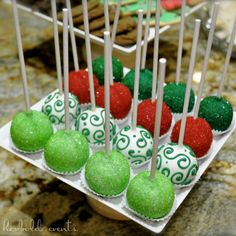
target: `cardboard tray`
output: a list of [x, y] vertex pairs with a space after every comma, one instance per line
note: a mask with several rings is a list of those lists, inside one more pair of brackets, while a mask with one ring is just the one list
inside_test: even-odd
[[[45, 168], [43, 164], [42, 153], [30, 154], [25, 154], [17, 152], [11, 147], [10, 133], [10, 129], [11, 121], [0, 129], [0, 146], [12, 153], [42, 170], [47, 172], [69, 185], [104, 204], [122, 214], [146, 228], [156, 233], [160, 233], [164, 228], [167, 224], [171, 217], [159, 222], [154, 222], [142, 219], [135, 215], [125, 208], [124, 208], [122, 204], [124, 201], [124, 196], [118, 197], [114, 199], [108, 199], [96, 196], [90, 192], [82, 185], [81, 180], [81, 173], [77, 174], [73, 176], [64, 176], [55, 174], [49, 171]], [[213, 147], [210, 155], [205, 159], [199, 162], [199, 170], [196, 178], [194, 184], [198, 181], [211, 162], [235, 129], [236, 127], [236, 112], [234, 112], [234, 118], [232, 124], [232, 129], [228, 132], [222, 135], [214, 137]], [[176, 190], [176, 201], [173, 208], [173, 212], [175, 212], [194, 186], [193, 184], [192, 186]], [[31, 108], [36, 110], [40, 110], [43, 104], [44, 98], [36, 104]], [[146, 165], [138, 169], [134, 169], [134, 173], [148, 168], [148, 165]], [[160, 145], [169, 141], [169, 135], [165, 139], [161, 140]], [[130, 121], [128, 120], [126, 123]], [[121, 125], [124, 126], [125, 124]]]

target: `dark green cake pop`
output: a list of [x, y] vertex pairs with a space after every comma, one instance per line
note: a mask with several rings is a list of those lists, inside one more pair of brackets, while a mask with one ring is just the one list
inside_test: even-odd
[[125, 156], [118, 152], [114, 150], [110, 152], [109, 156], [106, 156], [105, 151], [99, 151], [95, 153], [91, 156], [86, 164], [85, 169], [85, 177], [88, 185], [90, 189], [91, 189], [95, 192], [104, 196], [115, 196], [123, 192], [126, 188], [128, 184], [130, 176], [130, 167], [128, 162]]
[[30, 110], [32, 111], [22, 112], [18, 113], [13, 119], [12, 121], [10, 130], [11, 138], [15, 146], [19, 149], [26, 152], [31, 152], [38, 151], [44, 148], [45, 145], [53, 133], [53, 128], [51, 123], [49, 119], [44, 113], [38, 111]]
[[152, 219], [156, 219], [161, 218], [167, 215], [170, 211], [173, 205], [175, 196], [174, 189], [172, 184], [170, 180], [165, 176], [157, 171], [154, 179], [150, 179], [150, 171], [144, 171], [136, 175], [131, 181], [128, 187], [127, 192], [127, 201], [129, 208], [130, 208], [139, 214], [147, 218]]
[[231, 124], [233, 117], [233, 109], [231, 105], [227, 100], [222, 97], [212, 96], [208, 96], [201, 101], [199, 111], [199, 117], [201, 117], [205, 119], [210, 125], [213, 130], [220, 131], [224, 131], [228, 129]]
[[[100, 85], [103, 85], [104, 83], [104, 57], [102, 56], [93, 60], [92, 64], [93, 70], [93, 74], [96, 75], [96, 76], [98, 80]], [[112, 66], [113, 70], [114, 82], [119, 82], [122, 80], [123, 76], [123, 65], [120, 60], [114, 57], [112, 57]]]
[[71, 173], [78, 172], [81, 168], [86, 162], [89, 156], [89, 147], [88, 143], [86, 139], [80, 132], [72, 130], [64, 131], [66, 130], [60, 130], [52, 136], [47, 143], [45, 147], [44, 154], [45, 161], [48, 167], [57, 172], [62, 173]]
[[[142, 69], [140, 70], [139, 85], [139, 97], [138, 95], [139, 100], [143, 100], [151, 97], [152, 91], [152, 81], [153, 75], [151, 71], [147, 69]], [[131, 69], [125, 76], [123, 80], [122, 79], [122, 83], [130, 89], [132, 96], [134, 92], [134, 86], [135, 70], [133, 69]]]
[[[185, 96], [186, 90], [186, 84], [182, 83], [168, 83], [164, 88], [164, 98], [163, 96], [164, 101], [167, 105], [172, 111], [174, 113], [182, 113], [183, 109]], [[191, 112], [194, 106], [195, 100], [195, 96], [193, 91], [191, 88], [189, 103], [188, 112]]]

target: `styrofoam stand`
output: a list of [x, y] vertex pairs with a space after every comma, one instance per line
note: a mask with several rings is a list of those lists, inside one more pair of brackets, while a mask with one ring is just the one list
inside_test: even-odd
[[[0, 130], [0, 146], [35, 166], [47, 172], [69, 185], [75, 188], [105, 205], [113, 209], [119, 213], [122, 214], [146, 228], [156, 233], [160, 233], [169, 221], [171, 217], [170, 217], [163, 221], [159, 222], [153, 222], [146, 220], [144, 220], [134, 214], [127, 209], [123, 207], [122, 203], [124, 196], [119, 197], [112, 199], [108, 199], [96, 196], [86, 189], [81, 183], [81, 173], [71, 176], [64, 176], [53, 173], [46, 169], [43, 164], [42, 154], [40, 153], [26, 154], [18, 152], [11, 147], [10, 130], [11, 121], [4, 126]], [[199, 162], [199, 170], [195, 182], [196, 183], [200, 178], [203, 173], [212, 161], [218, 152], [235, 129], [236, 127], [236, 121], [231, 130], [223, 135], [215, 136], [212, 151], [208, 158]], [[176, 192], [176, 203], [174, 211], [178, 210], [177, 209], [184, 200], [191, 190], [194, 185], [181, 189]], [[149, 164], [148, 163], [140, 168], [133, 169], [134, 174], [138, 173], [138, 172], [143, 170], [148, 169]], [[32, 109], [36, 110], [40, 110], [44, 100], [43, 98], [42, 100], [33, 106]], [[160, 141], [160, 145], [169, 141], [169, 137], [167, 137]], [[236, 112], [234, 112], [234, 122], [236, 117]]]

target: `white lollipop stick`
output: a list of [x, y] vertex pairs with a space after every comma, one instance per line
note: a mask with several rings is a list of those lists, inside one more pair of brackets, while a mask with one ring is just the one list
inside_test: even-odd
[[217, 3], [214, 3], [213, 14], [211, 20], [211, 25], [208, 37], [207, 45], [205, 55], [203, 67], [199, 88], [198, 92], [197, 99], [194, 111], [194, 118], [197, 118], [198, 116], [199, 109], [202, 95], [203, 89], [203, 87], [207, 71], [210, 54], [212, 45], [214, 33], [216, 25], [216, 21], [219, 9], [219, 2], [215, 2]]
[[148, 7], [146, 17], [146, 23], [145, 30], [144, 41], [142, 55], [141, 68], [144, 69], [146, 64], [146, 59], [147, 49], [148, 39], [150, 24], [151, 9], [152, 5], [152, 0], [148, 0]]
[[152, 102], [154, 102], [156, 98], [156, 87], [157, 79], [158, 63], [159, 45], [159, 37], [160, 21], [161, 5], [160, 0], [157, 0], [156, 3], [155, 23], [155, 36], [154, 45], [153, 62], [153, 73], [152, 90]]
[[120, 13], [120, 9], [122, 2], [122, 0], [118, 0], [116, 8], [116, 9], [113, 25], [111, 39], [111, 52], [112, 54], [113, 46], [113, 45], [115, 41], [116, 34], [118, 23]]
[[87, 61], [88, 68], [89, 82], [90, 95], [91, 105], [91, 109], [93, 112], [96, 108], [95, 98], [94, 89], [93, 73], [92, 64], [91, 47], [90, 43], [89, 30], [88, 9], [86, 0], [84, 0], [82, 1], [83, 9], [84, 20], [85, 38], [86, 47]]
[[24, 57], [23, 49], [22, 44], [21, 34], [20, 30], [19, 19], [17, 10], [16, 1], [14, 0], [12, 0], [12, 4], [13, 12], [15, 27], [17, 41], [18, 53], [19, 58], [20, 62], [22, 79], [23, 83], [24, 96], [25, 100], [26, 110], [29, 111], [30, 109], [30, 101], [29, 97], [27, 80], [25, 64]]
[[154, 136], [153, 151], [152, 156], [151, 169], [151, 173], [150, 177], [155, 179], [156, 167], [157, 158], [159, 141], [161, 122], [162, 113], [163, 95], [163, 86], [165, 77], [166, 63], [166, 59], [162, 58], [159, 61], [160, 66], [159, 75], [158, 95], [158, 97], [156, 107], [155, 121]]
[[63, 62], [64, 80], [64, 98], [65, 116], [65, 130], [69, 130], [69, 93], [68, 74], [69, 71], [68, 66], [68, 9], [65, 9], [64, 7], [63, 12]]
[[58, 87], [59, 91], [62, 95], [63, 92], [62, 83], [62, 78], [61, 61], [60, 55], [59, 38], [58, 34], [57, 17], [56, 4], [56, 0], [51, 0], [52, 15], [53, 19], [53, 23], [54, 39], [55, 50], [56, 62], [57, 75], [58, 83]]
[[109, 79], [110, 73], [109, 74], [110, 68], [110, 33], [109, 31], [105, 31], [104, 34], [104, 64], [105, 62], [104, 69], [105, 88], [105, 147], [106, 155], [109, 155], [110, 151], [110, 77]]
[[181, 16], [180, 27], [179, 34], [178, 51], [177, 59], [176, 74], [176, 83], [179, 83], [180, 79], [181, 69], [182, 56], [183, 42], [184, 26], [185, 18], [186, 4], [186, 0], [182, 0], [181, 12]]
[[220, 97], [222, 96], [222, 92], [223, 88], [224, 80], [227, 74], [227, 71], [231, 56], [233, 47], [236, 34], [236, 17], [235, 19], [231, 35], [230, 40], [230, 41], [227, 52], [225, 61], [224, 68], [220, 81], [219, 91], [218, 92], [218, 96]]
[[74, 31], [73, 19], [72, 15], [71, 6], [70, 0], [66, 0], [66, 4], [68, 11], [69, 22], [70, 36], [72, 48], [73, 59], [74, 63], [75, 71], [79, 71], [79, 66], [78, 57], [76, 41]]
[[110, 26], [109, 17], [109, 13], [108, 0], [104, 0], [104, 11], [105, 25], [105, 31], [109, 31], [110, 33]]
[[133, 110], [132, 125], [132, 129], [134, 130], [136, 129], [137, 121], [137, 112], [138, 100], [139, 84], [140, 66], [141, 49], [142, 31], [142, 30], [143, 10], [139, 9], [141, 10], [138, 10], [138, 18], [137, 37], [137, 47], [136, 52], [135, 71], [134, 86], [133, 105]]
[[189, 67], [187, 84], [185, 96], [184, 105], [181, 122], [179, 138], [178, 143], [179, 146], [183, 146], [183, 144], [185, 129], [187, 116], [189, 103], [190, 94], [192, 82], [193, 73], [194, 69], [196, 56], [197, 50], [198, 41], [200, 28], [201, 21], [198, 19], [196, 19], [195, 22], [195, 27], [194, 31], [192, 47], [190, 61]]

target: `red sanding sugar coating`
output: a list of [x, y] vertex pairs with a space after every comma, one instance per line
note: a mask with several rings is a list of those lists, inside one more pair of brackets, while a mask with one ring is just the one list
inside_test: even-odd
[[[146, 99], [138, 105], [137, 124], [143, 127], [149, 131], [152, 135], [153, 137], [154, 133], [155, 121], [156, 105], [156, 101], [154, 102], [151, 101], [151, 99]], [[162, 110], [161, 127], [160, 134], [161, 136], [165, 134], [169, 131], [172, 121], [172, 115], [171, 111], [167, 105], [163, 102]]]
[[[208, 152], [211, 146], [213, 139], [212, 129], [211, 128], [209, 124], [206, 120], [202, 118], [198, 118], [194, 119], [194, 117], [187, 117], [186, 124], [184, 139], [183, 143], [188, 146], [191, 147], [195, 154], [198, 158], [205, 156]], [[171, 141], [177, 143], [178, 141], [181, 123], [180, 119], [175, 125], [172, 131], [171, 137]]]
[[[78, 71], [71, 71], [69, 74], [69, 92], [73, 93], [76, 97], [77, 95], [80, 104], [90, 103], [90, 94], [89, 85], [88, 72], [85, 70], [80, 70]], [[94, 90], [96, 90], [99, 86], [98, 80], [97, 79], [95, 75], [93, 75], [94, 86]]]
[[[131, 108], [132, 100], [132, 96], [129, 89], [121, 83], [117, 82], [110, 86], [110, 107], [111, 113], [115, 119], [124, 119], [128, 114]], [[96, 91], [95, 95], [96, 99], [96, 104], [99, 106], [104, 108], [104, 86], [100, 86]]]

